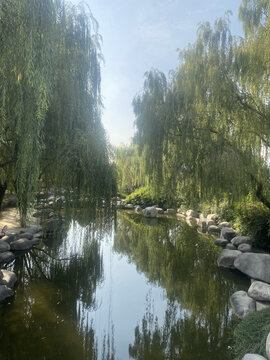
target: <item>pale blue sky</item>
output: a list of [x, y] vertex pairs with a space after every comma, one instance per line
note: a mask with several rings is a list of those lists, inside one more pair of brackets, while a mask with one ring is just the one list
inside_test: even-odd
[[242, 0], [104, 0], [86, 0], [99, 24], [99, 31], [103, 38], [103, 53], [105, 60], [105, 64], [102, 70], [102, 90], [104, 106], [103, 122], [112, 145], [128, 144], [134, 132], [134, 117], [131, 103], [134, 96], [142, 89], [144, 73], [152, 67], [157, 68], [167, 75], [170, 69], [175, 69], [178, 63], [177, 48], [182, 49], [190, 43], [194, 42], [196, 38], [197, 25], [201, 22], [209, 21], [213, 23], [216, 18], [223, 16], [226, 10], [232, 10], [233, 14], [231, 18], [231, 30], [234, 35], [240, 35], [242, 29], [238, 17], [238, 9]]

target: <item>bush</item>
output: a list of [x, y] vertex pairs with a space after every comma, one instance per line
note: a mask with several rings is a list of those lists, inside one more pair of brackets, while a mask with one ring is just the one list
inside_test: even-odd
[[241, 205], [238, 210], [237, 224], [241, 233], [244, 235], [249, 235], [253, 237], [255, 241], [255, 245], [260, 248], [269, 249], [270, 247], [270, 210], [260, 203], [251, 204]]
[[157, 205], [161, 207], [165, 207], [165, 203], [166, 203], [165, 199], [163, 199], [153, 195], [153, 193], [150, 189], [149, 187], [144, 187], [137, 189], [132, 193], [126, 197], [126, 203], [129, 203], [143, 206], [144, 207], [155, 205]]
[[234, 341], [233, 351], [234, 355], [234, 360], [241, 360], [246, 353], [255, 353], [266, 357], [265, 350], [266, 340], [267, 336], [270, 331], [270, 309], [266, 309], [261, 311], [255, 312], [250, 314], [235, 328], [233, 337]]

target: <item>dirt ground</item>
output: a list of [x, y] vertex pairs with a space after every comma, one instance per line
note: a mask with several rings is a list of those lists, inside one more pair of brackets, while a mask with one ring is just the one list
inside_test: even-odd
[[[19, 219], [20, 219], [19, 213], [17, 212], [16, 208], [8, 208], [0, 212], [0, 232], [5, 225], [7, 225], [9, 231], [13, 229], [21, 228]], [[39, 222], [37, 218], [30, 218], [29, 223], [28, 221], [28, 226], [35, 226], [39, 225]]]

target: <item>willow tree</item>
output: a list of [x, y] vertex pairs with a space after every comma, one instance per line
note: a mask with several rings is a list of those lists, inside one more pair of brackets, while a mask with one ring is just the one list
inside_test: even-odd
[[101, 78], [100, 71], [100, 64], [102, 57], [100, 50], [100, 43], [101, 39], [98, 33], [98, 26], [89, 9], [82, 7], [77, 8], [67, 6], [63, 3], [58, 12], [57, 34], [53, 67], [55, 79], [50, 107], [46, 117], [44, 136], [45, 145], [42, 160], [42, 179], [47, 188], [54, 189], [54, 192], [64, 192], [67, 197], [71, 194], [78, 199], [87, 196], [94, 202], [104, 197], [109, 197], [114, 189], [114, 171], [110, 161], [110, 152], [101, 120], [101, 113], [102, 107], [100, 89]]
[[101, 123], [100, 76], [100, 38], [97, 31], [97, 24], [90, 12], [86, 12], [83, 7], [78, 9], [67, 5], [64, 1], [52, 0], [9, 0], [0, 2], [0, 42], [1, 46], [0, 63], [0, 176], [2, 195], [6, 188], [15, 189], [18, 199], [18, 207], [24, 224], [28, 209], [33, 206], [40, 183], [47, 188], [67, 189], [71, 193], [83, 191], [85, 195], [96, 199], [109, 194], [114, 185], [114, 177], [110, 162], [110, 156], [104, 130]]
[[[266, 93], [264, 96], [262, 79], [252, 64], [252, 52], [256, 43], [255, 37], [260, 44], [259, 32], [252, 32], [251, 38], [235, 39], [231, 36], [229, 25], [229, 13], [224, 18], [218, 19], [212, 28], [209, 23], [202, 24], [199, 28], [196, 42], [180, 53], [180, 63], [170, 82], [162, 105], [148, 101], [148, 89], [144, 87], [140, 108], [134, 108], [136, 117], [137, 135], [138, 140], [146, 149], [151, 148], [149, 155], [156, 157], [155, 162], [160, 169], [162, 165], [162, 178], [169, 179], [174, 187], [184, 189], [190, 193], [189, 200], [198, 201], [215, 197], [220, 198], [231, 192], [235, 198], [245, 194], [256, 184], [258, 198], [268, 205], [266, 197], [262, 190], [263, 185], [269, 182], [269, 170], [264, 156], [270, 135], [268, 116], [269, 107]], [[158, 112], [162, 119], [155, 122], [155, 129], [152, 137], [149, 127]], [[144, 132], [149, 134], [150, 140], [143, 137]], [[156, 133], [162, 135], [156, 142]]]
[[13, 185], [18, 195], [18, 206], [24, 221], [27, 210], [33, 202], [38, 183], [40, 154], [42, 150], [42, 132], [47, 109], [50, 101], [53, 77], [51, 65], [52, 59], [53, 38], [55, 18], [55, 3], [50, 0], [43, 1], [27, 0], [14, 1], [8, 0], [0, 2], [0, 28], [1, 36], [0, 41], [1, 45], [0, 64], [0, 97], [1, 159], [2, 185]]

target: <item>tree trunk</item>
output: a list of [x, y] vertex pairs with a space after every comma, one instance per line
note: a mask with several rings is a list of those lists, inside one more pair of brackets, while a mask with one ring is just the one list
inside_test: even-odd
[[1, 210], [3, 199], [7, 188], [7, 184], [6, 182], [2, 185], [0, 182], [0, 208]]

